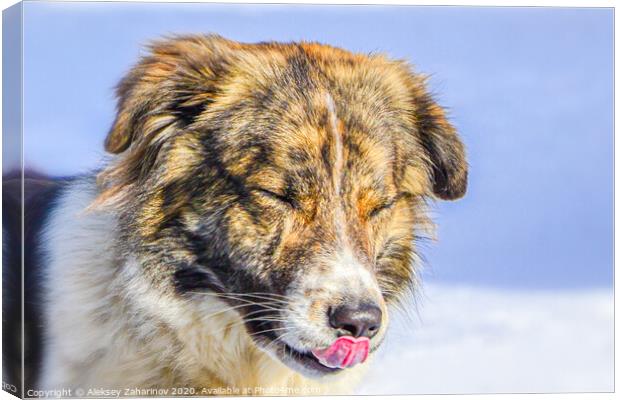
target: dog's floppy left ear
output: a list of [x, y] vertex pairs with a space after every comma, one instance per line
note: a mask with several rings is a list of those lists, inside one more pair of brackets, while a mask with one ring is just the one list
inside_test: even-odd
[[99, 197], [97, 204], [105, 204], [132, 197], [127, 189], [140, 186], [157, 170], [166, 146], [188, 129], [215, 99], [221, 79], [227, 73], [232, 53], [238, 44], [215, 35], [201, 36], [185, 36], [154, 42], [149, 48], [149, 52], [126, 76], [117, 87], [118, 102], [116, 118], [105, 141], [105, 148], [108, 152], [119, 155], [99, 175], [99, 183], [106, 188]]
[[439, 198], [446, 200], [454, 200], [463, 197], [467, 187], [468, 169], [464, 146], [455, 129], [447, 120], [444, 109], [435, 102], [429, 94], [424, 91], [420, 91], [414, 96], [415, 108], [415, 119], [420, 142], [426, 151], [430, 164], [433, 194]]
[[132, 145], [143, 146], [158, 138], [165, 128], [171, 126], [182, 127], [192, 122], [193, 118], [202, 112], [215, 91], [215, 83], [221, 76], [226, 66], [226, 55], [234, 43], [215, 35], [206, 36], [184, 36], [154, 42], [149, 46], [150, 54], [145, 57], [125, 76], [117, 87], [118, 102], [116, 119], [105, 141], [105, 149], [112, 153], [122, 153]]

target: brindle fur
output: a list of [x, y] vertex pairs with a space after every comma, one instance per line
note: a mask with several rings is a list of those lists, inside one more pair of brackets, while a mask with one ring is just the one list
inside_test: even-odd
[[[171, 276], [179, 293], [197, 286], [215, 290], [284, 292], [292, 274], [312, 263], [313, 253], [330, 250], [332, 204], [341, 201], [347, 211], [347, 230], [355, 239], [358, 256], [376, 265], [379, 279], [390, 294], [411, 283], [412, 225], [425, 218], [415, 212], [430, 194], [446, 200], [463, 196], [468, 175], [463, 146], [442, 111], [426, 91], [423, 77], [412, 73], [404, 62], [357, 54], [315, 43], [283, 44], [276, 43], [240, 44], [213, 35], [184, 37], [152, 44], [151, 55], [144, 58], [118, 86], [119, 112], [105, 145], [108, 151], [122, 155], [100, 178], [106, 188], [102, 200], [112, 198], [123, 211], [123, 235], [131, 250], [146, 255], [145, 268], [160, 285], [170, 288]], [[334, 98], [345, 155], [341, 193], [334, 193], [330, 184], [333, 167], [333, 143], [323, 97], [328, 94]], [[166, 260], [167, 271], [161, 271], [162, 260]]]
[[[144, 57], [118, 85], [118, 114], [105, 143], [106, 150], [117, 155], [98, 177], [99, 193], [90, 211], [116, 213], [119, 233], [116, 244], [120, 259], [138, 259], [140, 273], [161, 297], [196, 301], [196, 293], [266, 293], [286, 296], [303, 275], [320, 275], [327, 259], [340, 251], [342, 231], [354, 257], [372, 274], [387, 304], [392, 304], [414, 284], [416, 267], [413, 262], [416, 228], [428, 225], [423, 208], [429, 198], [456, 199], [465, 194], [468, 173], [463, 146], [441, 107], [429, 96], [423, 77], [413, 72], [407, 63], [376, 55], [357, 54], [317, 43], [276, 43], [242, 44], [213, 35], [176, 37], [151, 44], [149, 56]], [[261, 333], [274, 325], [271, 321], [247, 318], [246, 327], [258, 343], [275, 339], [274, 332]], [[232, 299], [226, 299], [243, 317], [266, 311], [258, 304], [246, 307]], [[326, 300], [319, 297], [312, 302], [310, 319], [320, 321]], [[306, 288], [307, 295], [321, 291]], [[339, 301], [349, 301], [345, 293]]]

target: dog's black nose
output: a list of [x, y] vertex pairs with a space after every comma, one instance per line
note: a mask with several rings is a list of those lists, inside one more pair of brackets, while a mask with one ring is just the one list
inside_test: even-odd
[[347, 305], [343, 305], [329, 309], [329, 322], [331, 326], [345, 334], [360, 337], [364, 336], [370, 338], [376, 335], [381, 325], [382, 313], [381, 309], [377, 305], [365, 303], [357, 307], [352, 307]]

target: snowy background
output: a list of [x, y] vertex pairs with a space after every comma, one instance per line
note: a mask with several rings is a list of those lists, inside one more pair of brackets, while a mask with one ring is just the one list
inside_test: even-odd
[[613, 297], [608, 289], [533, 291], [482, 288], [460, 285], [445, 285], [429, 284], [419, 305], [420, 311], [409, 318], [400, 316], [376, 360], [376, 366], [357, 393], [364, 394], [423, 394], [589, 392], [613, 391]]
[[430, 86], [460, 132], [469, 150], [470, 182], [467, 196], [459, 202], [435, 204], [433, 216], [438, 223], [438, 243], [423, 243], [425, 257], [424, 290], [407, 324], [397, 318], [373, 372], [359, 393], [445, 393], [613, 391], [613, 13], [612, 9], [528, 8], [238, 5], [117, 3], [28, 3], [24, 4], [24, 112], [25, 160], [28, 167], [56, 175], [76, 174], [97, 166], [102, 154], [102, 142], [114, 117], [113, 87], [143, 51], [141, 46], [151, 39], [172, 33], [214, 32], [236, 40], [252, 42], [267, 40], [315, 40], [361, 52], [380, 51], [412, 62], [420, 72], [431, 74]]

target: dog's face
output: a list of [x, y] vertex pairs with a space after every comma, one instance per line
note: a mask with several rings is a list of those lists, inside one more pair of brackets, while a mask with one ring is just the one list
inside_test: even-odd
[[195, 301], [210, 301], [214, 296], [230, 305], [244, 320], [248, 332], [257, 344], [291, 367], [311, 377], [336, 373], [340, 368], [318, 361], [315, 350], [328, 348], [340, 336], [368, 338], [371, 352], [380, 344], [387, 327], [388, 307], [412, 285], [415, 228], [426, 222], [422, 207], [429, 196], [455, 200], [465, 193], [467, 173], [463, 147], [440, 107], [426, 93], [422, 78], [413, 74], [405, 64], [376, 56], [370, 57], [316, 44], [241, 44], [212, 36], [179, 38], [154, 44], [151, 55], [144, 58], [120, 84], [118, 115], [106, 142], [107, 150], [119, 156], [102, 175], [103, 192], [100, 201], [119, 207], [124, 238], [130, 251], [139, 255], [145, 274], [160, 290]]

